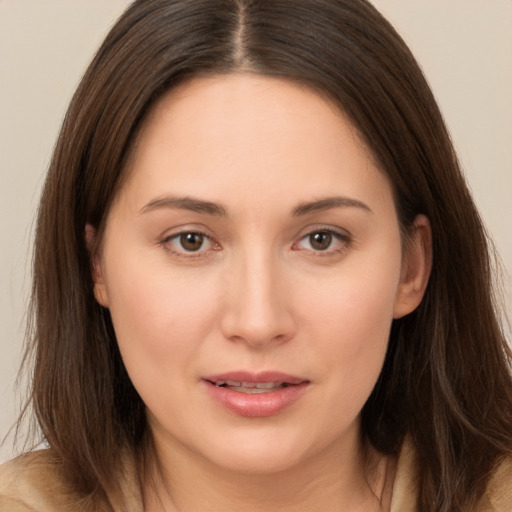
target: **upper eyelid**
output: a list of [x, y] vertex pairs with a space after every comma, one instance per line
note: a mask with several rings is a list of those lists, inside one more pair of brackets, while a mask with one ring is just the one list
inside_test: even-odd
[[215, 239], [214, 238], [209, 229], [201, 225], [187, 224], [183, 225], [176, 226], [167, 229], [162, 232], [158, 237], [159, 241], [167, 239], [173, 238], [180, 235], [190, 233], [195, 233], [200, 234], [211, 239]]
[[340, 237], [348, 238], [352, 238], [352, 234], [346, 229], [329, 225], [317, 224], [319, 225], [311, 225], [304, 228], [299, 231], [295, 238], [297, 241], [314, 233], [323, 232], [327, 232], [331, 233]]
[[309, 230], [307, 234], [305, 235], [313, 233], [326, 232], [327, 232], [341, 236], [349, 236], [349, 233], [344, 230], [338, 228], [324, 227], [322, 228]]
[[351, 240], [351, 236], [347, 233], [340, 232], [336, 230], [332, 229], [318, 229], [316, 230], [312, 230], [301, 236], [296, 240], [299, 241], [299, 242], [303, 240], [316, 233], [328, 233], [337, 237], [341, 240], [342, 240], [346, 241]]

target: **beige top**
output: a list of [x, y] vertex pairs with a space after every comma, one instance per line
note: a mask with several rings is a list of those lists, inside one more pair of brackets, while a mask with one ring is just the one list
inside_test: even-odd
[[[101, 512], [99, 506], [88, 500], [78, 500], [65, 489], [58, 467], [52, 460], [50, 450], [42, 450], [26, 454], [0, 466], [0, 512]], [[410, 444], [405, 443], [398, 461], [397, 471], [393, 489], [391, 512], [415, 512], [416, 495], [414, 454]], [[495, 472], [490, 481], [488, 487], [475, 512], [512, 512], [512, 458], [504, 461]], [[127, 464], [123, 471], [120, 471], [120, 482], [115, 494], [109, 496], [117, 512], [143, 512], [142, 498], [138, 478], [132, 465]]]

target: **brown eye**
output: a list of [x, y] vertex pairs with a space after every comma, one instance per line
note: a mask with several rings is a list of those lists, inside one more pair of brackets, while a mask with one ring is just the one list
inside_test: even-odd
[[202, 233], [196, 233], [190, 232], [192, 233], [184, 233], [180, 235], [180, 244], [185, 251], [197, 251], [201, 249], [204, 243], [205, 237]]
[[339, 232], [327, 228], [314, 230], [306, 234], [295, 243], [293, 245], [293, 250], [304, 250], [314, 254], [326, 256], [339, 254], [349, 247], [351, 243], [351, 238], [349, 234], [345, 232]]
[[195, 257], [205, 257], [213, 251], [217, 251], [221, 250], [221, 246], [206, 234], [199, 231], [184, 231], [164, 238], [160, 243], [161, 246], [176, 257], [190, 258]]
[[309, 235], [309, 242], [312, 248], [315, 250], [323, 251], [329, 249], [332, 243], [333, 235], [329, 232], [323, 231], [321, 232], [316, 232]]

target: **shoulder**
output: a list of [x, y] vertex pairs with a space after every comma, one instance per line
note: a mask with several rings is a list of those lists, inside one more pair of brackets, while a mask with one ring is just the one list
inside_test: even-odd
[[66, 488], [63, 476], [56, 458], [51, 450], [38, 450], [20, 456], [0, 466], [0, 512], [29, 512], [36, 511], [55, 512], [69, 509], [70, 501], [70, 495]]
[[67, 478], [59, 459], [51, 449], [26, 453], [0, 466], [0, 512], [99, 512], [107, 510], [142, 512], [143, 508], [142, 495], [134, 461], [132, 457], [125, 453], [120, 456], [119, 463], [118, 480], [115, 488], [108, 492], [106, 497], [79, 494], [73, 491], [67, 482]]
[[512, 455], [501, 460], [492, 474], [488, 483], [486, 491], [481, 501], [481, 507], [477, 508], [478, 512], [510, 512], [512, 509]]
[[[391, 512], [402, 512], [416, 510], [416, 505], [418, 494], [418, 464], [415, 451], [410, 438], [406, 438], [403, 444], [398, 463], [397, 471], [394, 485]], [[512, 455], [508, 455], [499, 460], [488, 481], [486, 490], [473, 510], [475, 512], [512, 512]]]

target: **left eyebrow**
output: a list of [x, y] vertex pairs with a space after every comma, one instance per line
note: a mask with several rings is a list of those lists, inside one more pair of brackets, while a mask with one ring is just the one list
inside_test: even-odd
[[334, 208], [345, 207], [351, 207], [359, 208], [373, 215], [373, 213], [370, 207], [366, 204], [358, 200], [341, 196], [332, 196], [309, 202], [301, 203], [294, 208], [292, 212], [292, 216], [300, 216], [312, 213], [320, 212]]
[[138, 213], [141, 214], [160, 209], [175, 209], [192, 211], [200, 214], [204, 214], [216, 216], [227, 216], [226, 208], [219, 204], [190, 197], [163, 196], [153, 199], [142, 208]]

